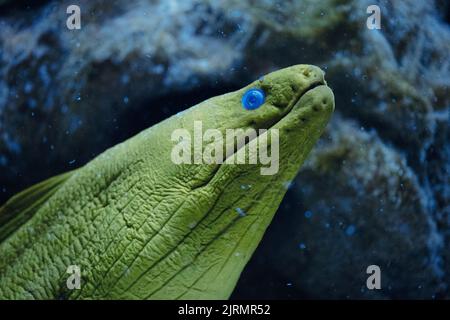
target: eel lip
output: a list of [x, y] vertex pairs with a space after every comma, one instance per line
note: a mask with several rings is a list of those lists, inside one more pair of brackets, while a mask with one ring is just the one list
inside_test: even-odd
[[321, 79], [322, 80], [315, 81], [309, 84], [309, 86], [304, 90], [303, 90], [293, 99], [291, 104], [290, 105], [287, 113], [289, 113], [293, 108], [305, 94], [314, 89], [317, 87], [325, 85], [326, 86], [327, 84], [325, 80]]

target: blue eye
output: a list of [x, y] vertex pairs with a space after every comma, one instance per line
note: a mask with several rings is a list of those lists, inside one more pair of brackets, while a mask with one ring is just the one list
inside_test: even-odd
[[261, 89], [257, 89], [253, 88], [254, 89], [250, 89], [243, 95], [242, 100], [242, 104], [245, 109], [249, 110], [253, 110], [259, 108], [265, 101], [265, 93]]

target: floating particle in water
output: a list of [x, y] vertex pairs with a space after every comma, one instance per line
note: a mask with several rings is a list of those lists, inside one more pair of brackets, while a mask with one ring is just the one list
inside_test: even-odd
[[81, 96], [79, 95], [78, 94], [75, 98], [76, 101], [81, 101]]
[[161, 64], [160, 64], [153, 66], [150, 70], [151, 73], [157, 74], [161, 74], [163, 73], [165, 69], [163, 65]]
[[305, 243], [301, 243], [300, 242], [299, 247], [301, 250], [305, 250], [306, 248], [306, 244]]
[[126, 277], [128, 277], [130, 273], [130, 268], [127, 266], [126, 265], [123, 269], [123, 275]]
[[345, 232], [347, 236], [353, 236], [356, 231], [356, 227], [354, 225], [350, 225], [346, 228]]
[[0, 155], [0, 166], [6, 166], [8, 164], [8, 160], [7, 159], [4, 155]]
[[240, 186], [242, 190], [248, 190], [253, 186], [250, 185], [244, 184]]
[[244, 210], [240, 208], [236, 208], [236, 212], [242, 217], [246, 216], [246, 214]]
[[306, 210], [304, 214], [305, 218], [307, 218], [308, 219], [312, 217], [313, 213], [309, 210], [307, 210], [307, 212]]
[[47, 240], [52, 241], [53, 241], [57, 238], [56, 237], [53, 233], [47, 233], [46, 238], [47, 236]]
[[77, 116], [73, 116], [75, 117], [72, 117], [69, 123], [68, 134], [71, 134], [78, 130], [83, 124], [83, 121]]
[[24, 92], [26, 93], [30, 93], [33, 89], [33, 84], [30, 82], [26, 82], [24, 86]]
[[30, 99], [27, 101], [28, 103], [29, 108], [34, 109], [37, 107], [37, 103], [35, 99]]
[[284, 188], [287, 189], [289, 189], [295, 184], [291, 181], [287, 181], [283, 183]]
[[192, 229], [194, 229], [196, 227], [197, 223], [198, 222], [193, 222], [189, 224], [189, 228]]
[[51, 78], [48, 72], [47, 67], [46, 65], [41, 65], [38, 70], [39, 77], [43, 83], [45, 87], [49, 86], [50, 82], [51, 82]]
[[122, 75], [120, 80], [122, 84], [128, 84], [130, 80], [130, 76], [128, 74], [124, 74]]
[[289, 287], [293, 285], [292, 284], [291, 282], [287, 282], [289, 283], [285, 283], [287, 284], [285, 285]]
[[71, 165], [75, 164], [76, 160], [74, 159], [70, 161], [69, 162], [70, 166]]
[[125, 104], [128, 104], [129, 100], [128, 96], [124, 96], [123, 101]]
[[14, 140], [7, 137], [5, 141], [6, 146], [8, 150], [12, 152], [12, 153], [19, 154], [21, 153], [22, 149], [20, 144]]
[[187, 110], [183, 110], [176, 113], [177, 118], [178, 117], [180, 117], [187, 112], [185, 111]]
[[61, 108], [61, 113], [66, 114], [68, 113], [69, 109], [70, 108], [66, 105], [63, 105]]

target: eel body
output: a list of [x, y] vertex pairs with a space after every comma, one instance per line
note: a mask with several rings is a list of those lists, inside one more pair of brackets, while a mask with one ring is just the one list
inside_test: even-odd
[[[309, 65], [295, 65], [269, 74], [237, 91], [214, 97], [171, 117], [106, 151], [79, 169], [51, 178], [16, 195], [0, 208], [0, 299], [225, 299], [230, 296], [243, 269], [255, 250], [287, 190], [287, 185], [293, 180], [306, 157], [325, 127], [334, 109], [334, 96], [324, 80], [324, 74], [319, 68]], [[175, 163], [172, 158], [175, 144], [173, 133], [181, 129], [195, 136], [194, 124], [199, 122], [203, 130], [214, 129], [225, 134], [227, 129], [254, 129], [262, 133], [255, 139], [244, 139], [244, 143], [234, 145], [233, 152], [224, 152], [224, 161], [243, 153], [247, 160], [256, 149], [251, 147], [265, 135], [270, 146], [270, 133], [276, 128], [278, 135], [279, 157], [276, 161], [277, 172], [273, 174], [262, 174], [263, 163]], [[254, 110], [243, 109], [242, 100], [244, 93], [256, 88], [266, 95], [263, 104]], [[71, 288], [67, 283], [74, 265], [80, 271], [79, 288]], [[218, 142], [212, 139], [204, 142], [203, 149]]]

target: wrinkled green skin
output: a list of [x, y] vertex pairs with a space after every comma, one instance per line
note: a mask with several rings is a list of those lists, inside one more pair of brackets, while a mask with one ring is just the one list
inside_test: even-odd
[[[287, 190], [286, 184], [294, 178], [310, 150], [321, 134], [334, 109], [334, 96], [326, 84], [304, 92], [314, 84], [324, 84], [323, 73], [319, 68], [307, 65], [297, 65], [271, 73], [237, 91], [209, 99], [142, 132], [136, 136], [108, 150], [80, 169], [41, 207], [31, 219], [0, 244], [0, 298], [38, 299], [225, 299], [230, 296], [242, 271], [261, 239]], [[171, 141], [171, 133], [177, 128], [185, 128], [193, 132], [193, 120], [203, 120], [203, 130], [213, 128], [224, 130], [228, 128], [278, 128], [280, 139], [280, 158], [279, 173], [269, 176], [260, 175], [260, 165], [177, 165], [171, 162], [170, 154], [175, 143]], [[262, 88], [267, 96], [264, 104], [256, 110], [245, 110], [241, 104], [241, 98], [248, 88]], [[69, 290], [66, 286], [68, 265], [79, 265], [82, 277], [80, 290]], [[240, 208], [246, 212], [245, 216], [238, 215], [235, 208]], [[249, 190], [243, 190], [242, 185], [250, 185]]]

